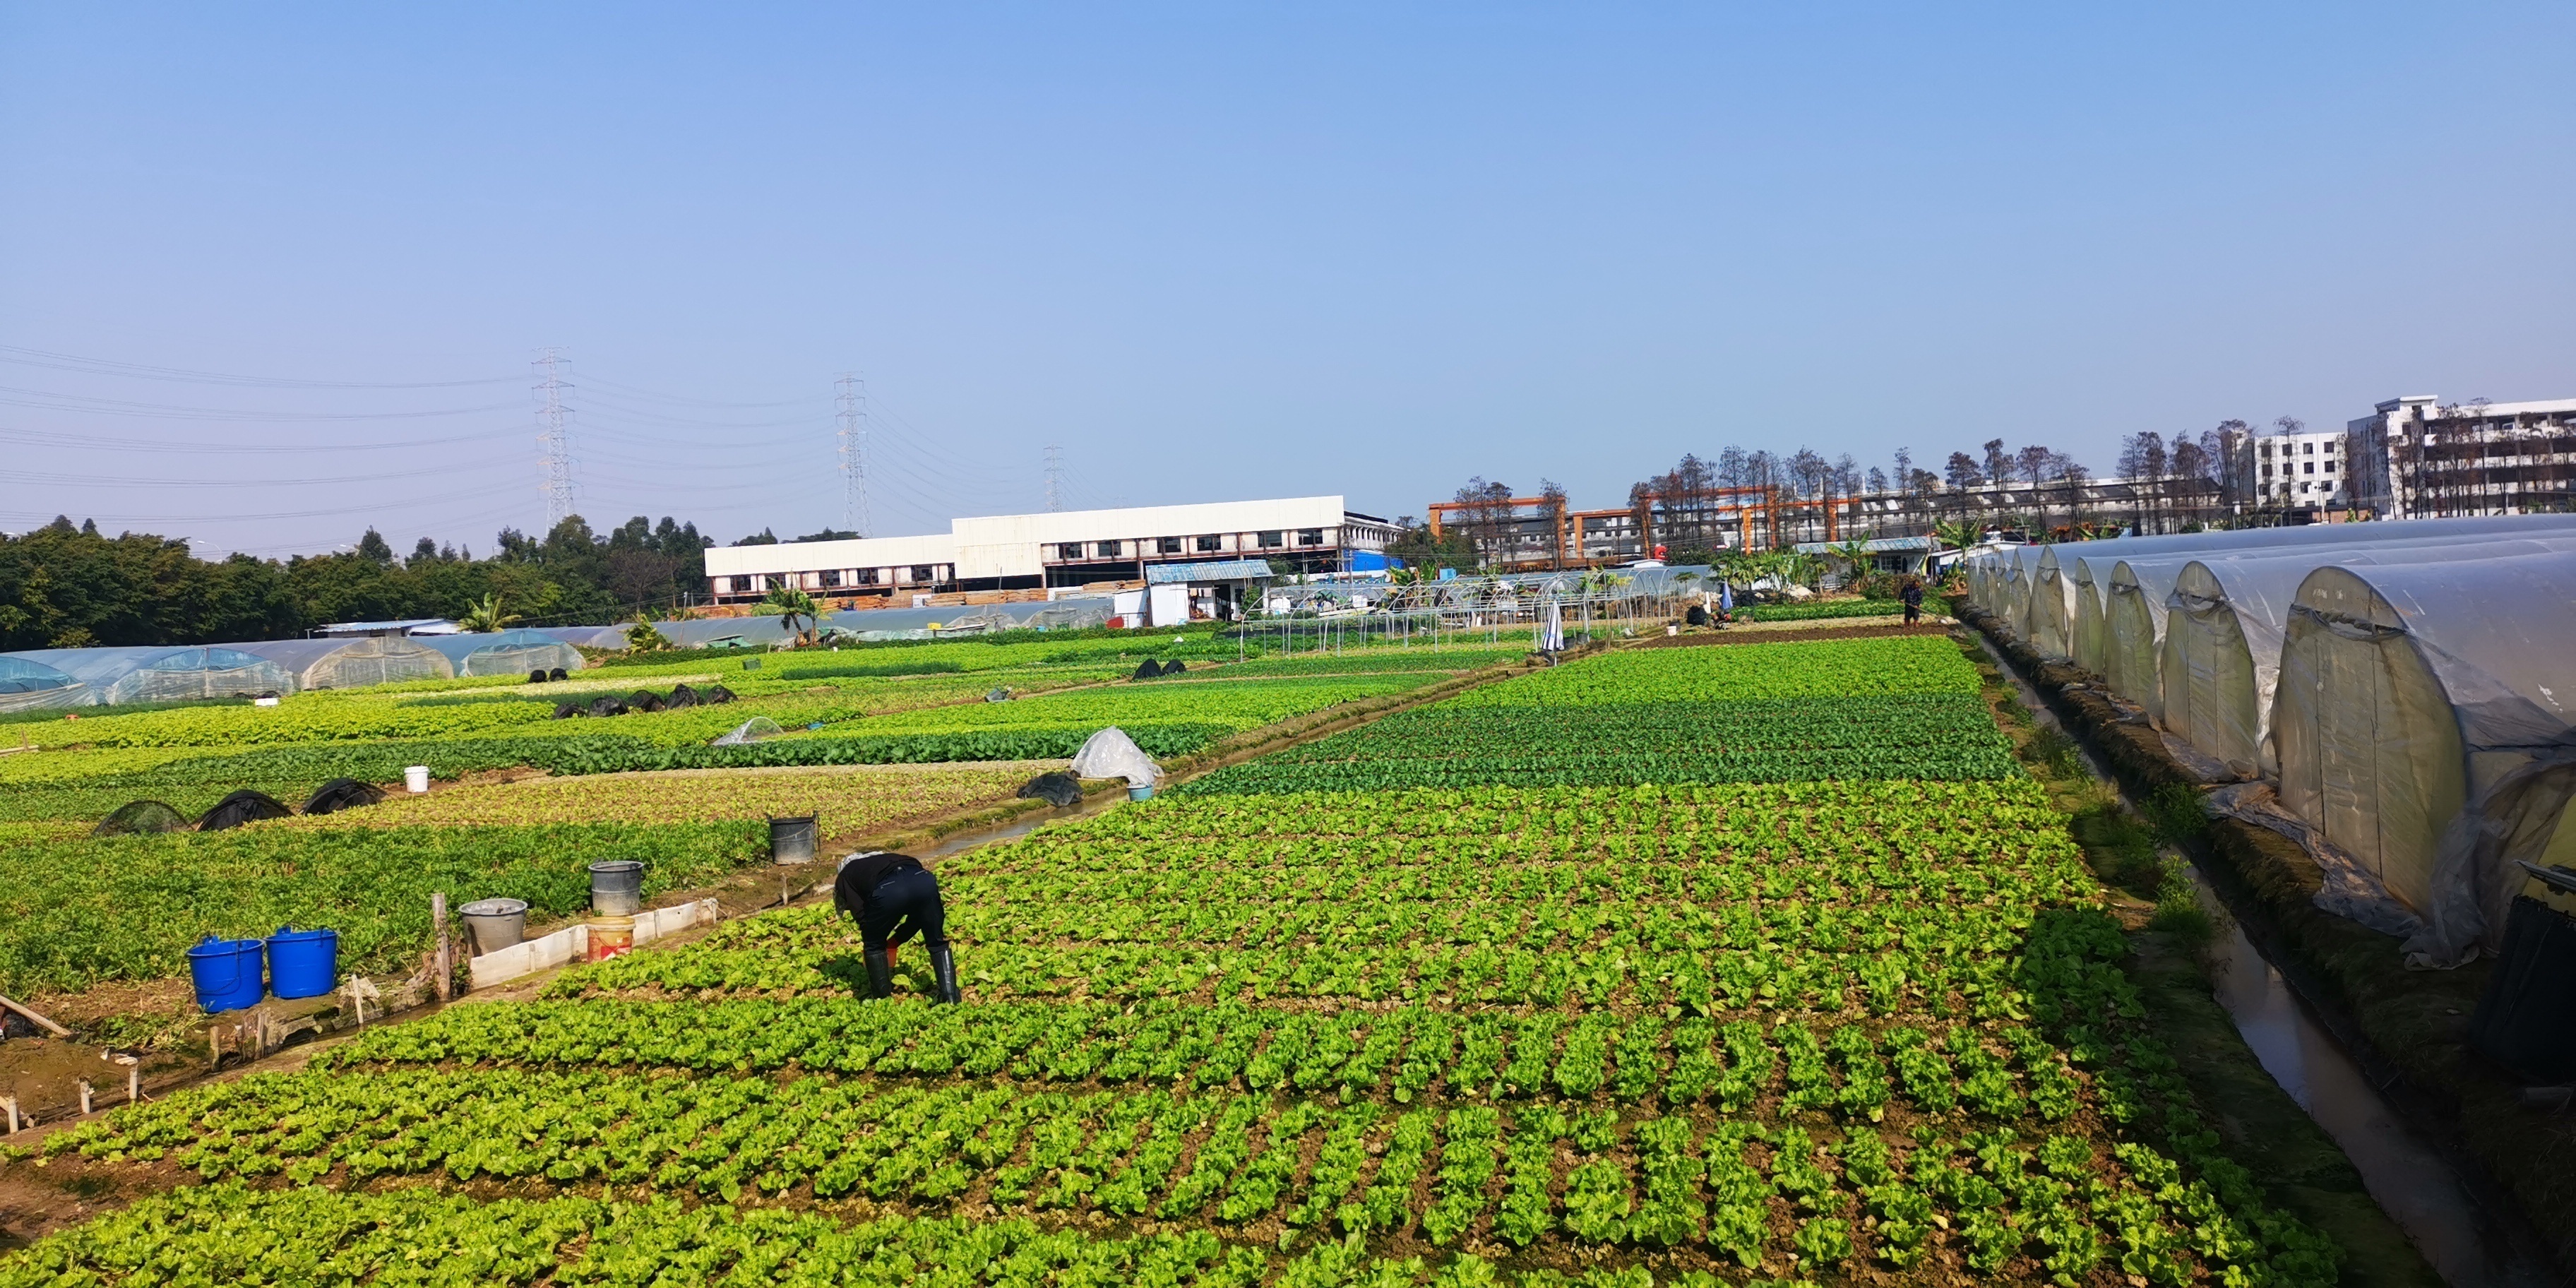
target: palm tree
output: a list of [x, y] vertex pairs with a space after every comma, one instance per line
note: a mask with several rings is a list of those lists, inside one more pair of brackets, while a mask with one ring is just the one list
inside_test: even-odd
[[1868, 548], [1868, 537], [1865, 532], [1861, 537], [1845, 539], [1830, 548], [1829, 553], [1844, 563], [1847, 574], [1846, 589], [1857, 588], [1875, 558]]
[[1943, 521], [1936, 524], [1935, 535], [1939, 541], [1957, 549], [1964, 550], [1976, 544], [1983, 536], [1982, 525], [1962, 519], [1955, 521]]
[[522, 620], [519, 615], [504, 613], [498, 593], [487, 593], [480, 601], [471, 603], [467, 612], [456, 620], [459, 631], [467, 633], [495, 633], [506, 629]]
[[782, 626], [795, 635], [800, 644], [811, 644], [814, 626], [818, 625], [822, 610], [815, 598], [806, 591], [789, 586], [772, 587], [762, 602], [763, 607], [779, 614]]

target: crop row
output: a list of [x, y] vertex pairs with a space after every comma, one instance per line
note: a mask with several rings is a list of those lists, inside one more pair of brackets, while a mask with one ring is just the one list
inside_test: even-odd
[[116, 1115], [49, 1140], [47, 1149], [113, 1163], [166, 1161], [210, 1180], [269, 1177], [347, 1185], [392, 1178], [637, 1187], [710, 1199], [864, 1197], [929, 1212], [962, 1208], [1213, 1222], [1230, 1232], [1286, 1227], [1334, 1236], [1415, 1233], [1431, 1245], [1573, 1243], [1702, 1248], [1748, 1268], [1795, 1253], [1812, 1267], [1873, 1260], [1907, 1268], [1945, 1241], [1971, 1270], [1991, 1271], [2024, 1254], [2080, 1281], [2118, 1243], [2188, 1249], [2214, 1266], [2259, 1259], [2261, 1249], [2206, 1187], [2178, 1184], [2170, 1204], [2137, 1177], [2170, 1169], [2148, 1150], [2104, 1151], [2077, 1135], [1886, 1133], [1864, 1126], [1820, 1136], [1804, 1127], [1679, 1114], [1635, 1119], [1548, 1104], [1398, 1108], [1223, 1093], [1022, 1091], [1001, 1085], [887, 1089], [856, 1082], [510, 1072], [260, 1075]]
[[[0, 1255], [0, 1288], [57, 1288], [64, 1284], [366, 1284], [384, 1288], [495, 1283], [597, 1288], [689, 1283], [739, 1288], [775, 1284], [1071, 1286], [1149, 1285], [1153, 1288], [1337, 1288], [1722, 1288], [1729, 1282], [1701, 1269], [1655, 1275], [1642, 1269], [1512, 1271], [1470, 1254], [1433, 1266], [1421, 1258], [1375, 1258], [1354, 1244], [1326, 1241], [1292, 1251], [1226, 1243], [1206, 1228], [1111, 1236], [1048, 1226], [1029, 1219], [882, 1217], [849, 1226], [837, 1214], [658, 1200], [640, 1203], [574, 1196], [481, 1199], [413, 1186], [358, 1194], [308, 1187], [272, 1190], [227, 1183], [160, 1194], [60, 1233], [27, 1251]], [[1759, 1281], [1746, 1288], [1797, 1288]]]
[[1406, 647], [1373, 646], [1335, 653], [1303, 653], [1235, 662], [1219, 657], [1223, 677], [1282, 676], [1420, 671], [1461, 672], [1520, 662], [1529, 656], [1526, 647], [1489, 648], [1481, 645], [1435, 648], [1425, 645]]
[[1818, 641], [1698, 648], [1657, 648], [1614, 653], [1510, 679], [1452, 698], [1457, 706], [1582, 706], [1803, 697], [1854, 698], [1898, 694], [1978, 692], [1980, 677], [1956, 645], [1945, 637]]
[[2007, 740], [1977, 698], [1940, 693], [1855, 699], [1755, 699], [1720, 704], [1676, 702], [1583, 706], [1513, 706], [1441, 705], [1396, 715], [1184, 784], [1181, 795], [1486, 785], [1620, 785], [1637, 783], [1776, 782], [1830, 779], [2003, 779], [2020, 773]]
[[258, 825], [319, 831], [416, 825], [522, 825], [577, 822], [674, 823], [816, 815], [825, 835], [923, 818], [977, 803], [1006, 799], [1030, 776], [1053, 766], [1026, 762], [1001, 764], [862, 766], [821, 769], [750, 770], [720, 775], [643, 775], [572, 779], [552, 777], [515, 782], [456, 786], [420, 796], [396, 795], [372, 807]]
[[[1896, 1104], [1914, 1118], [1954, 1114], [2059, 1122], [2073, 1116], [2085, 1081], [2046, 1040], [2021, 1024], [1870, 1027], [1664, 1019], [1661, 1015], [1457, 1013], [1430, 1007], [1322, 1013], [1222, 1004], [992, 1003], [965, 1008], [734, 999], [689, 1003], [599, 1000], [475, 1008], [369, 1034], [317, 1062], [336, 1071], [420, 1065], [690, 1070], [702, 1073], [793, 1071], [885, 1078], [1008, 1078], [1058, 1083], [1236, 1089], [1394, 1102], [1528, 1098], [1652, 1105], [1879, 1121]], [[2116, 1055], [2106, 1038], [2087, 1036], [2077, 1056], [2098, 1066]]]
[[[1578, 953], [1517, 946], [1360, 946], [1341, 941], [1253, 951], [1194, 946], [969, 944], [971, 960], [960, 967], [968, 995], [983, 998], [1286, 999], [1365, 1005], [1423, 996], [1454, 1005], [1676, 1007], [1703, 1014], [1749, 1010], [2008, 1015], [2019, 1000], [1998, 982], [2013, 927], [1997, 922], [1983, 931], [1985, 950], [1970, 956], [1954, 951], [1972, 941], [1956, 937], [1952, 952], [1858, 954], [1791, 950], [1677, 951], [1645, 961], [1626, 951]], [[548, 996], [575, 997], [631, 992], [794, 997], [848, 994], [863, 979], [855, 934], [839, 948], [783, 952], [734, 942], [617, 959], [571, 972], [550, 985]]]
[[1436, 673], [1416, 674], [1227, 679], [1187, 683], [1091, 688], [1006, 703], [972, 704], [866, 718], [835, 729], [834, 734], [886, 735], [1000, 730], [1026, 726], [1056, 727], [1079, 724], [1095, 729], [1109, 724], [1188, 722], [1244, 730], [1356, 700], [1403, 692], [1438, 680]]
[[27, 841], [0, 846], [0, 992], [19, 997], [85, 987], [105, 980], [149, 980], [187, 973], [186, 949], [205, 935], [256, 938], [286, 925], [337, 929], [342, 970], [369, 971], [414, 963], [429, 940], [429, 896], [521, 898], [540, 915], [569, 915], [588, 905], [587, 863], [602, 859], [644, 860], [648, 894], [695, 885], [766, 855], [766, 830], [758, 825], [734, 822], [650, 825], [592, 824], [477, 828], [401, 827], [359, 832], [306, 832], [272, 828], [95, 839]]
[[[1405, 838], [1477, 838], [1491, 843], [1487, 857], [1588, 851], [1597, 838], [1705, 837], [1753, 847], [1864, 844], [1877, 838], [1933, 848], [1925, 857], [1970, 869], [1988, 842], [2018, 839], [2045, 853], [2072, 855], [2064, 820], [2035, 781], [2021, 778], [1994, 782], [1844, 781], [1767, 784], [1427, 788], [1402, 790], [1156, 800], [1149, 808], [1125, 809], [1046, 827], [1015, 846], [981, 850], [961, 860], [978, 871], [1056, 840], [1201, 843], [1210, 849], [1280, 837], [1396, 842]], [[1364, 846], [1347, 852], [1352, 862], [1386, 862], [1388, 853]]]

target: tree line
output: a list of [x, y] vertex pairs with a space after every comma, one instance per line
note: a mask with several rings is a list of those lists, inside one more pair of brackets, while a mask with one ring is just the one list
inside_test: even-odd
[[[1626, 507], [1676, 563], [1711, 563], [1730, 543], [1744, 501], [1775, 498], [1791, 511], [1780, 532], [1782, 543], [1824, 541], [1823, 506], [1857, 507], [1860, 515], [1831, 534], [1835, 538], [1969, 533], [1992, 526], [2074, 537], [2119, 523], [2158, 532], [2242, 520], [2263, 503], [2253, 480], [2253, 431], [2246, 421], [2231, 419], [2199, 434], [2142, 432], [2123, 438], [2112, 474], [2098, 475], [2069, 453], [2036, 442], [2011, 448], [2003, 438], [1988, 439], [1975, 451], [1951, 451], [1935, 470], [1901, 447], [1886, 466], [1864, 466], [1848, 453], [1830, 459], [1806, 446], [1787, 453], [1729, 445], [1710, 458], [1688, 453], [1672, 468], [1632, 484]], [[1562, 539], [1516, 519], [1511, 486], [1477, 476], [1456, 492], [1439, 540], [1408, 515], [1392, 552], [1421, 562], [1466, 568], [1534, 558], [1575, 561], [1581, 552], [1557, 551]], [[1535, 499], [1564, 504], [1564, 490], [1543, 480]], [[2117, 502], [2104, 502], [2101, 483], [2123, 483]], [[2283, 433], [2303, 428], [2293, 417], [2274, 422]]]
[[490, 597], [526, 626], [608, 623], [671, 608], [704, 587], [704, 550], [713, 543], [690, 524], [638, 515], [602, 535], [577, 515], [537, 537], [506, 527], [497, 536], [498, 549], [486, 557], [424, 537], [403, 557], [372, 527], [344, 551], [277, 560], [236, 553], [222, 560], [198, 560], [183, 541], [147, 534], [103, 535], [92, 520], [75, 525], [67, 516], [19, 537], [0, 537], [0, 651], [56, 647], [193, 644], [293, 638], [318, 625], [348, 621], [464, 617]]

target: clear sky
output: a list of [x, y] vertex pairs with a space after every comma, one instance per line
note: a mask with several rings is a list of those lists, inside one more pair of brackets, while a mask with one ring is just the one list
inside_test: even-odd
[[[2576, 5], [1460, 5], [0, 5], [0, 346], [0, 531], [66, 513], [265, 554], [333, 548], [374, 523], [402, 550], [423, 534], [488, 551], [499, 526], [543, 527], [529, 361], [551, 344], [567, 355], [580, 511], [602, 528], [636, 512], [693, 519], [719, 537], [841, 524], [831, 382], [854, 370], [870, 390], [875, 533], [940, 530], [950, 515], [1039, 508], [1045, 447], [1063, 449], [1067, 506], [1342, 492], [1358, 510], [1413, 515], [1475, 474], [1613, 506], [1633, 480], [1728, 443], [1929, 462], [1992, 437], [2049, 444], [2105, 471], [2122, 435], [2290, 415], [2333, 426], [2400, 392], [2507, 400], [2576, 395], [2576, 100], [2564, 78]], [[218, 382], [36, 357], [26, 351], [204, 373], [409, 389]]]

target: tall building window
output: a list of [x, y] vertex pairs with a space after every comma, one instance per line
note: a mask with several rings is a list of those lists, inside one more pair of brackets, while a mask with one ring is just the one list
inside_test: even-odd
[[1103, 541], [1096, 543], [1095, 548], [1097, 556], [1103, 558], [1111, 558], [1120, 557], [1123, 552], [1123, 543], [1116, 541]]
[[1196, 538], [1196, 549], [1201, 552], [1219, 552], [1222, 548], [1222, 538], [1217, 535], [1201, 535]]
[[1183, 540], [1176, 537], [1166, 537], [1157, 539], [1157, 552], [1163, 554], [1178, 554], [1183, 552]]
[[916, 582], [930, 582], [935, 581], [936, 567], [929, 565], [916, 565], [911, 567], [911, 579]]
[[875, 568], [865, 568], [856, 570], [855, 585], [870, 586], [878, 584], [879, 580], [879, 571]]
[[1257, 544], [1264, 548], [1278, 547], [1284, 544], [1282, 531], [1275, 530], [1257, 532]]
[[823, 570], [820, 574], [820, 587], [826, 589], [833, 589], [840, 588], [843, 583], [842, 571], [836, 570]]
[[1322, 545], [1323, 535], [1321, 528], [1299, 529], [1297, 540], [1298, 544], [1302, 546]]
[[1079, 560], [1083, 558], [1083, 549], [1081, 543], [1063, 543], [1058, 546], [1058, 557], [1062, 560]]

